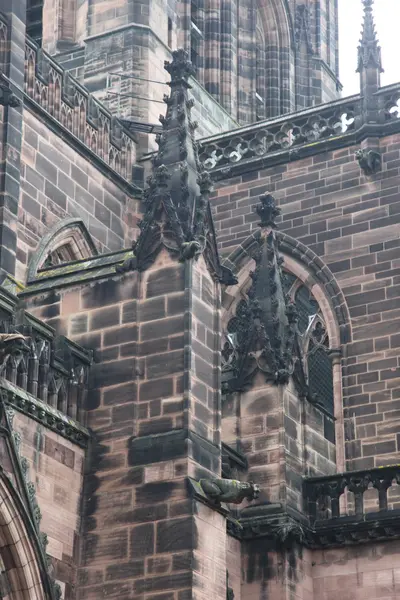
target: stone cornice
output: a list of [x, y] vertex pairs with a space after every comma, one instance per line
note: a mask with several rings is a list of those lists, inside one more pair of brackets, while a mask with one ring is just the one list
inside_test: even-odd
[[25, 287], [23, 291], [17, 296], [21, 298], [32, 295], [39, 295], [55, 289], [85, 284], [100, 279], [104, 279], [110, 277], [118, 277], [115, 271], [116, 265], [120, 264], [133, 255], [131, 250], [126, 249], [116, 252], [97, 256], [72, 262], [40, 271], [35, 279]]
[[272, 504], [263, 506], [253, 506], [241, 511], [241, 516], [237, 521], [227, 520], [227, 534], [242, 541], [246, 540], [263, 539], [267, 548], [274, 549], [287, 546], [289, 547], [295, 543], [311, 549], [321, 549], [356, 545], [371, 542], [388, 541], [400, 538], [400, 510], [368, 513], [358, 517], [354, 515], [317, 522], [312, 527], [302, 514], [287, 510], [280, 504]]
[[89, 431], [84, 427], [58, 410], [44, 403], [21, 388], [0, 377], [0, 391], [6, 404], [10, 405], [18, 411], [37, 421], [45, 427], [83, 448], [87, 448], [90, 437]]

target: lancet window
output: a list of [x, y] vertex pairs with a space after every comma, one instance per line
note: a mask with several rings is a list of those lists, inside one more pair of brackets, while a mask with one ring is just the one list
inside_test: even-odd
[[331, 359], [329, 354], [330, 348], [329, 338], [321, 310], [310, 290], [293, 275], [285, 272], [284, 279], [285, 290], [291, 300], [296, 306], [298, 317], [297, 325], [302, 345], [305, 367], [307, 375], [310, 397], [324, 407], [330, 414], [334, 414], [333, 372]]

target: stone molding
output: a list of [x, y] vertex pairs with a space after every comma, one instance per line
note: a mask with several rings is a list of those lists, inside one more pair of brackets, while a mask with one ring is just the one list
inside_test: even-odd
[[[340, 332], [340, 343], [343, 344], [351, 342], [351, 334], [350, 317], [345, 298], [333, 274], [325, 263], [309, 248], [301, 242], [282, 232], [276, 233], [280, 251], [283, 255], [289, 255], [304, 265], [317, 282], [323, 286], [336, 317]], [[248, 259], [253, 249], [257, 247], [260, 235], [260, 231], [255, 231], [243, 242], [225, 259], [224, 264], [235, 273], [237, 273], [244, 261]]]
[[52, 407], [33, 396], [21, 388], [2, 378], [0, 380], [0, 392], [3, 396], [6, 403], [20, 412], [37, 421], [42, 425], [81, 447], [87, 448], [90, 437], [89, 431], [84, 427], [60, 411]]

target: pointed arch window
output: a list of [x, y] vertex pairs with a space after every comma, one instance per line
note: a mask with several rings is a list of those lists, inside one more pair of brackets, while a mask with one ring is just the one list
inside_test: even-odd
[[329, 414], [334, 415], [333, 367], [330, 352], [330, 342], [321, 309], [310, 290], [292, 274], [285, 273], [285, 283], [286, 291], [297, 308], [298, 318], [298, 328], [303, 346], [303, 353], [308, 382], [310, 397], [324, 408]]
[[59, 222], [43, 239], [35, 253], [28, 267], [28, 282], [33, 281], [41, 271], [63, 264], [77, 260], [81, 260], [98, 254], [98, 251], [86, 227], [81, 219], [77, 218], [69, 218]]
[[265, 38], [264, 33], [260, 25], [258, 25], [256, 31], [256, 66], [255, 64], [256, 72], [256, 120], [261, 120], [266, 118], [265, 110], [265, 71], [266, 67], [265, 60]]

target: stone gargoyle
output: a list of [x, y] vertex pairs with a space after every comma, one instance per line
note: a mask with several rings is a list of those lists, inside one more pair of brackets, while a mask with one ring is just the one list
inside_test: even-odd
[[19, 356], [23, 352], [29, 350], [29, 347], [26, 342], [28, 338], [21, 334], [16, 332], [17, 333], [0, 333], [0, 367], [5, 364], [6, 361], [9, 356]]
[[226, 503], [239, 504], [246, 499], [250, 501], [256, 499], [259, 495], [260, 491], [259, 486], [250, 482], [241, 482], [236, 480], [224, 479], [200, 479], [199, 484], [208, 499], [219, 505], [222, 502]]

